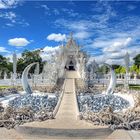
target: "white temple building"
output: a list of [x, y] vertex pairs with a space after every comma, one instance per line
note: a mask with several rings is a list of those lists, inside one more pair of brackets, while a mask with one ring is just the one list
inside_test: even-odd
[[64, 76], [65, 69], [66, 70], [71, 71], [75, 71], [79, 74], [80, 78], [84, 78], [85, 74], [85, 68], [87, 59], [87, 55], [85, 54], [81, 51], [80, 52], [80, 47], [73, 38], [72, 35], [71, 35], [68, 41], [65, 46], [62, 46], [61, 48], [61, 52], [60, 50], [61, 54], [58, 57], [59, 60], [61, 64], [60, 70], [61, 72], [59, 76]]

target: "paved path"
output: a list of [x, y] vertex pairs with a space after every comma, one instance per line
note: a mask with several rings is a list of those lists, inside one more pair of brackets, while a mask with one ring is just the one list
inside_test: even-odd
[[79, 72], [75, 71], [66, 71], [66, 76], [64, 77], [69, 78], [74, 78], [72, 79], [76, 78], [80, 78], [80, 76]]

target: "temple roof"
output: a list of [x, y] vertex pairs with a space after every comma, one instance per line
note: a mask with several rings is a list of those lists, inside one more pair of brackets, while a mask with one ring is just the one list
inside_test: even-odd
[[70, 33], [70, 36], [68, 41], [66, 45], [66, 48], [71, 48], [72, 50], [72, 48], [77, 50], [78, 48], [79, 50], [79, 46], [75, 43], [77, 42], [73, 39], [73, 33]]

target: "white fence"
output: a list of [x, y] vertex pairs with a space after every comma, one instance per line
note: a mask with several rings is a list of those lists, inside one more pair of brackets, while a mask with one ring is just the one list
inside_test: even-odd
[[[0, 86], [14, 86], [12, 85], [20, 86], [22, 85], [21, 80], [22, 79], [16, 79], [16, 81], [14, 81], [10, 79], [0, 79]], [[42, 81], [43, 80], [39, 79], [36, 81], [35, 81], [31, 79], [28, 80], [30, 85], [33, 86], [37, 85], [40, 86], [45, 86], [50, 85], [49, 81], [44, 81], [46, 80]], [[110, 80], [108, 79], [95, 79], [90, 82], [92, 84], [96, 83], [97, 85], [97, 83], [102, 84], [108, 84]], [[140, 85], [140, 79], [129, 79], [128, 82], [128, 84]], [[117, 79], [117, 84], [123, 84], [125, 83], [125, 79]]]
[[[97, 84], [99, 83], [100, 84], [108, 84], [110, 80], [108, 79], [95, 79], [90, 82], [92, 85], [92, 83], [95, 84], [93, 83]], [[129, 79], [127, 83], [129, 84], [140, 85], [140, 79]], [[117, 79], [117, 84], [125, 84], [125, 79]]]

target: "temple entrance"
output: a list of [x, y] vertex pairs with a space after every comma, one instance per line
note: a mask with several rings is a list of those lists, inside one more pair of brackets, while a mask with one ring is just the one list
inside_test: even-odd
[[72, 58], [72, 60], [68, 60], [66, 64], [65, 69], [71, 71], [75, 71], [76, 70], [75, 67], [75, 62]]
[[68, 70], [75, 70], [73, 61], [70, 61], [69, 63]]
[[69, 66], [69, 70], [75, 70], [74, 67], [75, 66]]

